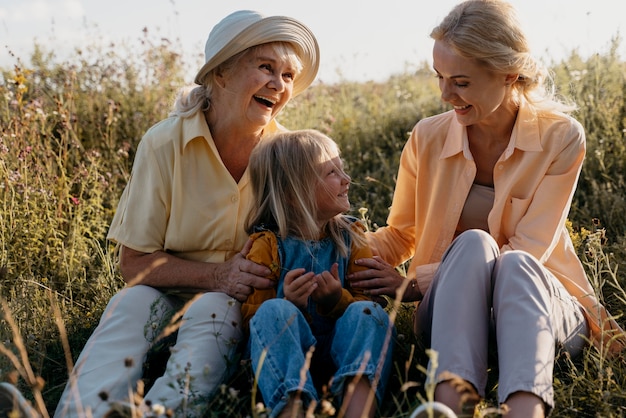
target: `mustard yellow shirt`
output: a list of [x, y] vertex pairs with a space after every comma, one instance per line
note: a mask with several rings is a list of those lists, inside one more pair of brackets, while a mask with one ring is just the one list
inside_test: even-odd
[[[268, 267], [271, 271], [269, 278], [278, 284], [281, 274], [281, 266], [276, 235], [268, 230], [251, 234], [250, 238], [254, 241], [251, 249], [247, 256], [248, 259]], [[277, 294], [276, 287], [268, 289], [255, 289], [241, 308], [244, 329], [248, 330], [249, 321], [264, 301], [275, 298]], [[324, 315], [331, 318], [339, 318], [353, 301], [370, 300], [363, 292], [350, 287], [348, 280], [346, 278], [342, 292], [342, 296], [333, 309]], [[366, 269], [362, 266], [355, 265], [354, 260], [361, 258], [369, 258], [373, 256], [371, 249], [366, 246], [357, 246], [353, 240], [351, 248], [347, 274]], [[354, 230], [362, 234], [364, 229], [356, 221], [353, 225]]]
[[[159, 250], [164, 250], [184, 259], [208, 262], [224, 262], [241, 250], [248, 238], [243, 226], [252, 198], [248, 170], [237, 184], [221, 161], [202, 111], [195, 115], [189, 118], [170, 117], [156, 124], [146, 132], [138, 147], [130, 179], [122, 195], [107, 238], [137, 251], [149, 253]], [[284, 129], [273, 121], [266, 129], [266, 133]]]
[[[585, 154], [585, 137], [583, 127], [573, 118], [559, 113], [535, 114], [526, 103], [522, 103], [508, 146], [494, 167], [494, 203], [488, 217], [489, 231], [504, 252], [511, 250], [523, 250], [533, 255], [562, 282], [568, 291], [579, 300], [585, 308], [593, 333], [598, 334], [600, 318], [606, 318], [604, 308], [599, 305], [572, 243], [565, 225]], [[430, 284], [444, 252], [452, 242], [459, 219], [476, 173], [476, 167], [470, 151], [466, 129], [456, 121], [455, 112], [451, 111], [422, 120], [416, 124], [402, 153], [396, 187], [387, 226], [367, 235], [374, 252], [393, 265], [397, 265], [412, 258], [407, 277], [416, 279], [420, 290], [423, 294]], [[611, 321], [612, 328], [620, 330], [617, 324]]]

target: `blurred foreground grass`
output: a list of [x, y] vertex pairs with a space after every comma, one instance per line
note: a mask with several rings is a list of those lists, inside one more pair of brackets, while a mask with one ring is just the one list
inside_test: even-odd
[[[136, 146], [147, 128], [166, 116], [178, 88], [183, 84], [184, 63], [168, 40], [154, 40], [149, 35], [130, 54], [121, 47], [78, 49], [71, 61], [57, 62], [53, 54], [38, 48], [26, 64], [17, 57], [13, 68], [0, 69], [0, 290], [3, 304], [0, 314], [0, 371], [3, 380], [15, 381], [30, 398], [45, 403], [47, 411], [53, 411], [67, 379], [67, 372], [96, 324], [108, 300], [123, 284], [116, 270], [110, 244], [105, 241], [107, 229], [129, 175]], [[588, 153], [570, 216], [571, 234], [591, 280], [601, 298], [622, 325], [626, 304], [626, 181], [626, 100], [626, 65], [616, 54], [618, 39], [608, 51], [583, 60], [574, 51], [568, 59], [551, 65], [560, 92], [580, 105], [576, 116], [587, 129]], [[318, 128], [339, 142], [354, 184], [350, 196], [357, 217], [359, 208], [367, 208], [365, 215], [372, 226], [383, 225], [390, 205], [400, 153], [413, 125], [420, 119], [444, 110], [431, 71], [426, 63], [418, 71], [392, 76], [385, 82], [318, 84], [291, 102], [278, 119], [288, 128]], [[589, 347], [581, 359], [558, 358], [555, 377], [556, 405], [552, 417], [626, 417], [626, 365], [623, 358], [607, 359], [603, 353]], [[395, 369], [385, 404], [381, 406], [382, 416], [408, 416], [426, 393], [418, 363], [425, 356], [410, 333], [411, 305], [399, 305], [397, 313], [398, 340]], [[244, 372], [217, 394], [211, 405], [212, 416], [259, 415], [245, 386], [250, 376]]]

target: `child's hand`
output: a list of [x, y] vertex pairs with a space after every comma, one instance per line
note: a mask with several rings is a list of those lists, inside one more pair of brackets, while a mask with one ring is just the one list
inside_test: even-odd
[[318, 285], [315, 280], [313, 272], [305, 272], [304, 268], [300, 268], [289, 271], [285, 276], [284, 283], [283, 287], [284, 287], [285, 298], [302, 310], [306, 309], [308, 303], [308, 299], [317, 287]]
[[338, 272], [338, 264], [334, 263], [331, 268], [331, 272], [325, 271], [315, 276], [315, 280], [317, 284], [317, 288], [312, 293], [312, 299], [315, 301], [322, 312], [328, 312], [334, 308], [341, 298], [342, 292], [342, 286]]

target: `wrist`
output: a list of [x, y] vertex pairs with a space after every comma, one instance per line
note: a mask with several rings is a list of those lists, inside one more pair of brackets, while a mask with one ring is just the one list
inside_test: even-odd
[[423, 299], [423, 295], [419, 288], [418, 283], [416, 278], [410, 280], [409, 286], [410, 290], [410, 300], [413, 301], [420, 301]]

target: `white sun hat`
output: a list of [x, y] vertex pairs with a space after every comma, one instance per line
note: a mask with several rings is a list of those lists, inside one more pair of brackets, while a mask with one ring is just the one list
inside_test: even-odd
[[206, 77], [211, 71], [231, 57], [253, 46], [274, 42], [287, 42], [293, 45], [303, 65], [302, 70], [294, 80], [293, 96], [297, 95], [306, 89], [314, 80], [317, 74], [319, 66], [319, 47], [315, 37], [309, 28], [297, 20], [286, 16], [264, 16], [258, 12], [247, 10], [241, 10], [233, 13], [224, 18], [214, 27], [210, 33], [205, 46], [205, 63], [195, 77], [195, 83], [200, 85], [204, 83]]

